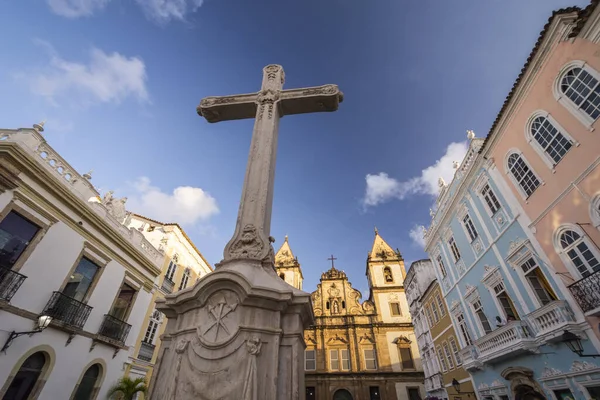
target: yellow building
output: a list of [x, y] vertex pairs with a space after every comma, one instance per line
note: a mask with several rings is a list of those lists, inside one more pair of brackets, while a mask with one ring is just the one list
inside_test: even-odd
[[163, 223], [135, 214], [129, 214], [125, 222], [126, 226], [138, 229], [154, 247], [164, 254], [164, 262], [162, 266], [162, 271], [156, 282], [151, 303], [146, 313], [143, 324], [134, 349], [130, 354], [129, 361], [124, 374], [133, 378], [144, 377], [149, 383], [160, 345], [160, 337], [165, 329], [166, 323], [164, 315], [153, 308], [156, 298], [191, 287], [197, 280], [213, 270], [182, 228], [177, 223]]
[[[427, 321], [433, 342], [434, 351], [437, 356], [442, 376], [442, 379], [449, 399], [456, 400], [476, 400], [472, 378], [469, 373], [462, 368], [462, 361], [459, 354], [460, 349], [459, 345], [459, 341], [456, 335], [449, 312], [446, 306], [442, 292], [437, 280], [433, 280], [432, 282], [423, 294], [421, 302]], [[457, 319], [457, 326], [460, 328], [466, 322]], [[469, 333], [465, 329], [466, 338], [469, 338]]]
[[[404, 290], [403, 281], [406, 273], [402, 256], [388, 245], [376, 231], [374, 243], [367, 259], [366, 272], [369, 288], [369, 298], [361, 303], [361, 292], [353, 288], [345, 273], [334, 266], [332, 256], [332, 267], [321, 275], [320, 283], [312, 294], [313, 307], [316, 324], [305, 331], [306, 350], [305, 357], [306, 400], [394, 399], [419, 400], [425, 396], [422, 367]], [[293, 255], [287, 237], [275, 257], [276, 268], [280, 277], [297, 288], [302, 288], [302, 272], [298, 259]]]

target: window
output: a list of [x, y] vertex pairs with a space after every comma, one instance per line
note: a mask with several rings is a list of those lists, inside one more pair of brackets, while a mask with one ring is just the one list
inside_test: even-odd
[[437, 264], [442, 275], [442, 277], [446, 277], [447, 273], [441, 256], [442, 255], [438, 255], [436, 259], [437, 263]]
[[563, 75], [560, 84], [560, 91], [564, 94], [582, 111], [594, 120], [596, 120], [600, 114], [600, 88], [598, 84], [598, 80], [594, 78], [591, 74], [582, 68], [577, 67], [569, 70]]
[[465, 342], [466, 346], [470, 346], [472, 344], [472, 340], [470, 336], [469, 332], [464, 316], [461, 311], [461, 313], [457, 314], [456, 316], [457, 324]]
[[376, 354], [374, 349], [365, 349], [363, 350], [365, 361], [365, 369], [370, 370], [374, 370], [377, 368], [376, 363]]
[[306, 400], [316, 400], [316, 388], [314, 387], [306, 387]]
[[86, 257], [82, 257], [76, 268], [71, 275], [65, 287], [61, 293], [78, 301], [83, 302], [100, 268], [100, 267]]
[[510, 297], [508, 295], [504, 283], [501, 281], [492, 288], [498, 302], [504, 314], [506, 320], [512, 319], [516, 320], [519, 319], [518, 314]]
[[347, 371], [350, 369], [349, 350], [345, 349], [331, 349], [330, 352], [330, 370], [337, 371], [341, 370], [343, 371]]
[[478, 236], [477, 230], [476, 230], [474, 225], [469, 215], [467, 213], [463, 219], [463, 225], [471, 242], [473, 242]]
[[155, 310], [151, 316], [147, 328], [143, 341], [150, 344], [154, 344], [155, 339], [157, 330], [161, 323], [162, 323], [163, 315], [159, 310]]
[[305, 370], [308, 371], [312, 371], [316, 370], [316, 350], [312, 349], [313, 350], [305, 350]]
[[500, 203], [488, 184], [486, 184], [481, 191], [481, 194], [490, 213], [493, 215], [501, 208]]
[[96, 388], [96, 383], [100, 374], [101, 369], [100, 364], [96, 363], [89, 367], [84, 374], [77, 388], [76, 392], [73, 397], [73, 400], [88, 400], [93, 398], [94, 389]]
[[443, 349], [448, 362], [449, 368], [449, 369], [453, 369], [454, 367], [454, 361], [449, 346], [447, 342], [443, 342]]
[[445, 358], [441, 348], [439, 345], [437, 348], [437, 353], [440, 366], [441, 366], [442, 372], [446, 372], [448, 370], [448, 366]]
[[383, 270], [385, 282], [388, 283], [392, 283], [393, 281], [393, 276], [390, 267], [386, 266]]
[[542, 306], [551, 302], [557, 299], [557, 297], [538, 265], [534, 258], [530, 258], [520, 266], [525, 276], [525, 277], [539, 302]]
[[492, 330], [486, 315], [485, 314], [480, 300], [476, 300], [476, 301], [472, 303], [472, 306], [474, 311], [480, 322], [481, 326], [485, 333], [486, 334], [490, 333]]
[[399, 346], [399, 355], [403, 371], [404, 370], [411, 369], [415, 369], [413, 356], [411, 351], [410, 344], [403, 344]]
[[450, 237], [448, 244], [451, 250], [452, 254], [454, 258], [454, 262], [458, 262], [460, 260], [461, 256], [459, 250], [453, 237]]
[[551, 161], [553, 165], [556, 165], [564, 156], [572, 146], [572, 142], [550, 122], [548, 118], [542, 116], [538, 116], [531, 122], [530, 132], [532, 137], [540, 148]]
[[370, 388], [369, 386], [370, 400], [380, 400], [381, 398], [380, 394], [379, 387], [375, 386], [371, 386]]
[[280, 273], [279, 276], [281, 279], [285, 281], [285, 273]]
[[46, 366], [47, 358], [43, 352], [36, 352], [30, 356], [25, 360], [12, 380], [3, 398], [7, 400], [24, 400], [28, 399]]
[[600, 270], [600, 263], [595, 255], [591, 250], [586, 239], [573, 230], [566, 230], [560, 234], [560, 246], [568, 257], [573, 265], [583, 277]]
[[137, 292], [138, 291], [126, 283], [123, 283], [115, 300], [111, 310], [109, 313], [110, 315], [119, 320], [124, 321], [127, 319], [130, 308], [133, 304], [133, 301]]
[[592, 400], [600, 400], [600, 386], [585, 386], [585, 388], [588, 392], [589, 394], [589, 398]]
[[0, 223], [0, 267], [12, 268], [21, 255], [38, 232], [40, 228], [16, 212], [10, 211]]
[[433, 318], [432, 320], [431, 310], [429, 307], [425, 306], [425, 311], [428, 322], [429, 323], [429, 327], [433, 327], [434, 325]]
[[175, 260], [173, 259], [172, 259], [169, 264], [166, 274], [165, 273], [165, 278], [172, 282], [173, 282], [176, 269], [177, 269], [177, 264]]
[[430, 304], [433, 314], [434, 320], [436, 324], [439, 322], [439, 313], [436, 305], [435, 302], [432, 302], [431, 305]]
[[407, 388], [409, 400], [421, 400], [421, 398], [420, 393], [418, 388]]
[[454, 355], [455, 361], [456, 359], [456, 365], [458, 366], [462, 364], [462, 361], [460, 357], [459, 348], [454, 337], [450, 337], [449, 339], [449, 343], [452, 351]]
[[437, 293], [436, 296], [436, 300], [440, 310], [441, 317], [443, 317], [447, 314], [446, 313], [445, 305], [439, 293]]
[[[570, 389], [566, 388], [563, 389], [553, 390], [554, 395], [557, 400], [564, 400], [573, 399], [576, 397], [573, 394]], [[529, 397], [527, 396], [522, 396], [525, 397]]]
[[401, 312], [400, 305], [398, 302], [392, 302], [391, 304], [390, 302], [391, 314], [393, 316], [401, 316]]
[[508, 158], [508, 169], [511, 175], [527, 198], [535, 191], [540, 184], [539, 180], [524, 160], [519, 154], [513, 153]]
[[185, 289], [186, 288], [189, 281], [191, 272], [189, 268], [185, 268], [182, 278], [179, 288], [179, 290]]

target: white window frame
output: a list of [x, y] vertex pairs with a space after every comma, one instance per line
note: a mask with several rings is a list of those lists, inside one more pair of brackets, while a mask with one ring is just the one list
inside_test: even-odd
[[[556, 167], [567, 155], [572, 148], [580, 145], [547, 111], [543, 110], [536, 110], [530, 117], [525, 125], [525, 137], [528, 142], [540, 157], [552, 171], [554, 173]], [[559, 161], [555, 162], [547, 152], [542, 147], [532, 134], [532, 125], [534, 120], [539, 117], [547, 119], [550, 124], [571, 143], [571, 147]]]
[[[453, 260], [455, 264], [461, 260], [461, 255], [460, 250], [457, 245], [453, 235], [448, 238], [447, 242], [449, 250], [452, 255]], [[458, 259], [457, 256], [454, 251], [455, 249], [457, 254], [458, 254]], [[454, 245], [453, 247], [451, 243], [451, 242], [451, 240]]]
[[[351, 366], [350, 359], [349, 349], [345, 348], [335, 348], [333, 349], [329, 349], [329, 366], [331, 371], [349, 371]], [[338, 368], [334, 369], [332, 364], [334, 360], [338, 362]], [[344, 361], [347, 361], [348, 365], [348, 368], [344, 368]], [[344, 351], [347, 356], [346, 358], [343, 357]], [[332, 357], [333, 354], [335, 354], [337, 358]]]
[[[315, 371], [316, 369], [316, 349], [306, 349], [305, 352], [305, 371]], [[308, 368], [307, 365], [309, 361], [312, 361], [314, 364], [314, 368]], [[312, 352], [313, 358], [311, 359], [308, 358], [309, 351], [310, 352]]]
[[178, 291], [179, 290], [182, 290], [186, 288], [187, 288], [191, 274], [191, 271], [189, 267], [184, 269], [179, 287]]
[[593, 77], [600, 82], [600, 73], [588, 65], [585, 61], [579, 60], [574, 60], [567, 63], [563, 66], [558, 74], [552, 87], [555, 99], [564, 107], [579, 121], [589, 130], [593, 131], [593, 125], [595, 121], [584, 111], [572, 101], [569, 97], [562, 93], [560, 87], [562, 79], [564, 76], [570, 69], [579, 67], [583, 69]]
[[[531, 196], [535, 194], [540, 187], [545, 185], [545, 182], [535, 170], [531, 166], [527, 159], [519, 149], [513, 149], [515, 148], [509, 150], [506, 154], [504, 162], [505, 173], [509, 178], [519, 194], [523, 200], [527, 201]], [[509, 157], [513, 154], [517, 154], [529, 169], [539, 182], [539, 184], [533, 191], [530, 195], [526, 193], [519, 183], [509, 167], [508, 163]]]
[[447, 277], [447, 271], [444, 263], [443, 262], [443, 258], [441, 254], [441, 253], [438, 252], [436, 255], [435, 260], [436, 263], [439, 271], [441, 274], [442, 279]]
[[144, 334], [143, 342], [148, 343], [154, 345], [156, 340], [157, 334], [159, 330], [163, 320], [164, 314], [157, 310], [154, 310], [150, 315], [148, 323], [146, 327], [146, 331]]
[[448, 371], [448, 366], [446, 358], [445, 358], [442, 346], [438, 345], [436, 348], [436, 353], [441, 369], [441, 371], [445, 373], [446, 372]]
[[[479, 236], [479, 234], [476, 227], [469, 213], [465, 213], [462, 217], [460, 222], [462, 226], [466, 236], [470, 243], [473, 243]], [[468, 225], [467, 227], [469, 221], [470, 223], [470, 228]], [[472, 228], [473, 232], [470, 232]]]
[[[483, 204], [485, 209], [488, 214], [488, 216], [492, 217], [502, 209], [502, 204], [496, 193], [490, 184], [489, 180], [485, 179], [478, 189], [477, 192]], [[490, 207], [486, 200], [486, 196], [483, 192], [486, 187], [489, 188], [488, 193], [491, 193], [498, 203], [499, 206], [497, 210], [493, 211]]]
[[441, 317], [445, 317], [446, 315], [446, 311], [445, 304], [441, 297], [441, 295], [438, 291], [435, 296], [435, 301], [437, 302], [440, 309], [440, 313]]
[[600, 230], [600, 193], [596, 193], [594, 197], [591, 200], [589, 204], [589, 210], [590, 218], [592, 223], [595, 228]]
[[442, 348], [446, 357], [448, 364], [449, 370], [453, 370], [455, 367], [455, 363], [453, 357], [452, 351], [450, 350], [450, 346], [446, 340], [442, 344]]
[[474, 342], [473, 338], [470, 331], [463, 311], [460, 310], [454, 313], [454, 319], [455, 317], [457, 327], [463, 342], [464, 342], [465, 346], [471, 346]]
[[[375, 349], [376, 348], [364, 348], [363, 351], [364, 362], [365, 370], [377, 370], [377, 364], [378, 366], [377, 359], [377, 353]], [[368, 368], [368, 364], [367, 361], [373, 361], [374, 367], [375, 368]], [[373, 357], [368, 359], [367, 355], [367, 351], [372, 351]]]
[[455, 359], [456, 366], [458, 367], [462, 364], [462, 360], [460, 356], [460, 349], [455, 338], [451, 335], [448, 339], [448, 341], [450, 348], [454, 355]]
[[[469, 303], [472, 311], [475, 322], [478, 328], [480, 333], [480, 337], [482, 337], [493, 331], [492, 323], [490, 321], [488, 316], [485, 312], [485, 309], [483, 308], [483, 304], [479, 295], [475, 296], [477, 297], [471, 299]], [[485, 316], [490, 327], [490, 332], [486, 332], [485, 328], [477, 312], [478, 307], [477, 309], [474, 305], [479, 302], [480, 308]]]
[[176, 257], [173, 257], [170, 261], [167, 270], [165, 274], [165, 278], [172, 282], [174, 282], [174, 276], [178, 266]]
[[[560, 238], [563, 232], [567, 230], [571, 230], [577, 233], [585, 243], [596, 259], [600, 261], [600, 252], [592, 242], [584, 231], [578, 226], [574, 224], [563, 224], [556, 229], [553, 238], [553, 242], [555, 250], [573, 276], [577, 278], [576, 280], [583, 278], [583, 276], [573, 263], [571, 259], [560, 243]], [[590, 271], [591, 275], [595, 271]]]

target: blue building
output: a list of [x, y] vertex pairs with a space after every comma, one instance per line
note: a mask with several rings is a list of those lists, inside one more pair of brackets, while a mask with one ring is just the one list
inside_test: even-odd
[[[600, 398], [600, 369], [592, 358], [581, 358], [568, 347], [563, 334], [566, 330], [581, 337], [594, 336], [580, 309], [570, 296], [565, 296], [565, 288], [550, 266], [548, 259], [521, 217], [510, 205], [515, 203], [491, 160], [486, 160], [478, 153], [484, 142], [469, 131], [469, 148], [466, 157], [456, 168], [455, 176], [449, 186], [440, 178], [440, 193], [430, 227], [425, 233], [426, 250], [432, 261], [460, 341], [461, 350], [456, 354], [438, 354], [438, 357], [455, 357], [451, 362], [440, 360], [440, 365], [462, 365], [472, 376], [479, 399], [499, 400], [518, 399], [589, 399]], [[584, 354], [599, 354], [592, 340], [580, 340]], [[565, 370], [575, 373], [587, 370], [591, 373], [569, 377], [564, 375]], [[577, 379], [585, 379], [589, 384], [585, 388], [577, 383]], [[555, 378], [560, 373], [560, 383]], [[591, 384], [597, 379], [597, 385]]]

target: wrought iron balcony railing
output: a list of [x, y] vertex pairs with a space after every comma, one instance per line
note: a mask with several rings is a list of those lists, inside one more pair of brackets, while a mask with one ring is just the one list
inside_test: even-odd
[[166, 277], [165, 277], [162, 284], [162, 288], [165, 292], [170, 293], [172, 293], [175, 285], [173, 281]]
[[152, 359], [154, 354], [155, 349], [155, 345], [150, 343], [144, 342], [142, 342], [141, 345], [138, 355], [139, 359], [144, 361], [151, 362]]
[[99, 334], [103, 336], [114, 340], [121, 343], [124, 343], [126, 339], [131, 328], [131, 325], [108, 314], [105, 314], [103, 322], [100, 329]]
[[600, 307], [600, 271], [597, 271], [568, 286], [569, 289], [584, 313], [591, 311]]
[[26, 278], [27, 277], [17, 272], [5, 267], [0, 266], [0, 300], [10, 301], [21, 285]]
[[75, 328], [82, 329], [92, 309], [92, 307], [63, 294], [62, 292], [54, 291], [42, 314], [52, 317], [54, 321], [59, 321]]

